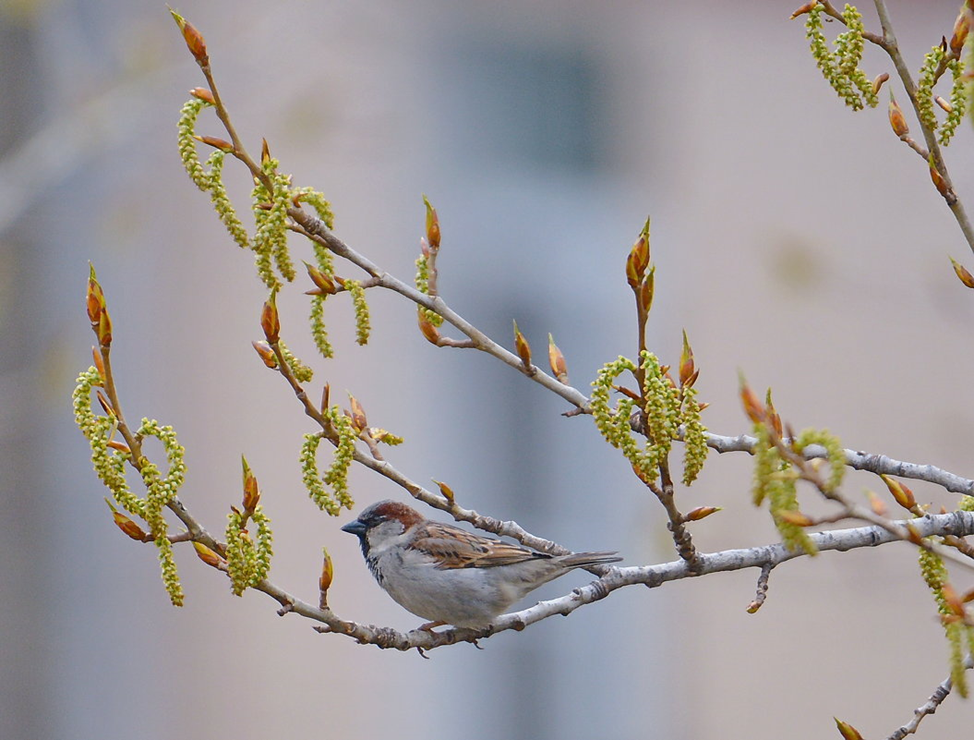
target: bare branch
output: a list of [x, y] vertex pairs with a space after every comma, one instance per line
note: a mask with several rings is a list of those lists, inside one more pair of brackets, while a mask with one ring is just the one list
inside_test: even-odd
[[[903, 740], [906, 736], [916, 732], [920, 723], [926, 716], [934, 714], [952, 690], [952, 681], [950, 676], [937, 686], [937, 687], [926, 703], [914, 710], [914, 719], [899, 728], [889, 736], [888, 740]], [[974, 656], [969, 655], [963, 663], [966, 670], [974, 669]]]

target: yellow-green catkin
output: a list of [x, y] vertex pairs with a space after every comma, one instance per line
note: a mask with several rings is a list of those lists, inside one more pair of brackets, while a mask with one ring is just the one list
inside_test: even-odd
[[952, 59], [948, 64], [953, 79], [950, 97], [951, 108], [942, 126], [939, 136], [940, 145], [947, 146], [951, 140], [966, 111], [968, 100], [966, 88], [968, 83], [964, 76], [964, 67], [958, 59]]
[[186, 171], [190, 178], [199, 189], [205, 191], [210, 189], [210, 177], [204, 170], [199, 159], [196, 146], [197, 142], [194, 138], [197, 119], [202, 109], [210, 105], [204, 101], [194, 97], [187, 101], [181, 109], [177, 127], [177, 138], [180, 157]]
[[[415, 278], [415, 284], [418, 290], [424, 294], [428, 294], [429, 290], [428, 285], [429, 278], [428, 261], [426, 255], [421, 255], [415, 262], [417, 270]], [[420, 310], [428, 322], [437, 327], [443, 324], [443, 317], [434, 311], [424, 307], [420, 307]]]
[[681, 410], [681, 422], [683, 427], [684, 455], [684, 470], [683, 481], [684, 485], [689, 486], [695, 481], [703, 467], [709, 451], [706, 441], [706, 434], [707, 428], [702, 424], [700, 404], [697, 399], [697, 390], [693, 387], [683, 389], [683, 400]]
[[825, 482], [824, 488], [827, 494], [836, 491], [841, 484], [846, 470], [846, 463], [845, 454], [839, 439], [825, 430], [806, 429], [801, 432], [795, 442], [796, 451], [801, 452], [811, 445], [820, 445], [826, 450], [830, 471], [829, 476]]
[[140, 473], [147, 491], [144, 517], [159, 551], [163, 579], [173, 605], [182, 606], [183, 594], [167, 532], [168, 527], [162, 512], [163, 508], [175, 498], [185, 479], [184, 449], [178, 442], [171, 426], [162, 426], [156, 420], [144, 419], [136, 434], [142, 437], [156, 437], [163, 445], [169, 464], [165, 477], [161, 474], [157, 466], [143, 458]]
[[590, 401], [594, 419], [597, 427], [607, 441], [614, 447], [621, 450], [638, 477], [645, 482], [652, 482], [657, 479], [661, 448], [649, 438], [643, 447], [634, 438], [631, 426], [631, 418], [638, 409], [635, 400], [626, 397], [620, 398], [614, 408], [610, 405], [610, 398], [616, 379], [624, 372], [636, 373], [636, 365], [629, 359], [621, 356], [616, 360], [608, 363], [601, 368], [596, 379], [592, 384], [593, 392]]
[[657, 357], [648, 351], [643, 351], [641, 358], [644, 375], [644, 396], [646, 404], [645, 413], [647, 427], [652, 445], [657, 449], [657, 458], [661, 459], [669, 453], [673, 441], [676, 437], [680, 421], [680, 404], [679, 391], [663, 373]]
[[226, 154], [221, 150], [215, 150], [207, 160], [210, 198], [216, 212], [232, 238], [240, 247], [249, 249], [251, 245], [247, 232], [240, 220], [230, 200], [222, 179], [222, 172]]
[[811, 556], [817, 554], [818, 549], [804, 528], [781, 517], [780, 513], [786, 511], [798, 511], [797, 492], [797, 474], [782, 457], [779, 450], [772, 441], [768, 425], [758, 422], [753, 429], [757, 440], [753, 451], [755, 459], [754, 482], [752, 494], [754, 505], [759, 506], [767, 499], [772, 518], [785, 546], [791, 551], [803, 551]]
[[312, 336], [316, 347], [321, 356], [325, 358], [330, 358], [334, 356], [334, 351], [329, 339], [326, 325], [324, 319], [324, 306], [327, 294], [311, 296], [311, 306], [309, 318]]
[[92, 388], [104, 384], [101, 376], [95, 367], [91, 367], [77, 377], [77, 385], [72, 396], [76, 424], [89, 442], [93, 467], [98, 477], [109, 490], [117, 503], [129, 513], [145, 519], [145, 501], [132, 493], [125, 478], [125, 467], [130, 456], [128, 453], [112, 449], [107, 445], [116, 429], [115, 420], [109, 417], [95, 414], [91, 407], [91, 396]]
[[354, 502], [349, 492], [347, 480], [348, 472], [354, 456], [355, 432], [349, 419], [344, 415], [339, 407], [335, 406], [327, 410], [326, 414], [339, 436], [339, 441], [332, 464], [322, 477], [317, 464], [317, 451], [323, 437], [320, 433], [310, 433], [305, 435], [300, 455], [303, 482], [311, 498], [320, 509], [333, 516], [337, 516], [342, 508], [352, 509]]
[[279, 341], [281, 352], [291, 372], [295, 379], [302, 383], [310, 382], [313, 378], [313, 369], [295, 356], [283, 341]]
[[939, 126], [934, 109], [933, 88], [936, 82], [936, 73], [939, 66], [944, 57], [944, 48], [938, 45], [933, 47], [925, 56], [918, 77], [916, 96], [919, 118], [929, 131], [935, 131]]
[[356, 340], [359, 345], [364, 345], [368, 343], [371, 328], [369, 310], [365, 295], [365, 290], [360, 281], [354, 280], [346, 280], [344, 286], [351, 297], [353, 305], [356, 322]]
[[[323, 194], [311, 187], [291, 188], [291, 198], [297, 201], [305, 203], [312, 206], [321, 220], [329, 229], [333, 228], [334, 220], [334, 215], [331, 209], [330, 203], [326, 200]], [[323, 266], [319, 263], [319, 269], [325, 271]]]
[[830, 52], [823, 31], [823, 5], [818, 4], [809, 11], [806, 18], [806, 36], [809, 41], [811, 53], [824, 77], [846, 104], [854, 110], [860, 110], [866, 105], [874, 108], [878, 103], [878, 95], [873, 91], [871, 81], [859, 67], [864, 47], [862, 17], [855, 6], [846, 3], [843, 14], [848, 29], [835, 38], [835, 52]]
[[240, 597], [246, 589], [257, 585], [268, 575], [272, 553], [272, 534], [269, 526], [270, 522], [264, 513], [261, 506], [257, 505], [250, 516], [256, 528], [256, 543], [246, 526], [248, 516], [234, 508], [228, 515], [228, 522], [225, 534], [227, 570], [231, 583], [231, 592]]
[[[950, 651], [951, 677], [954, 687], [962, 697], [967, 697], [968, 690], [964, 665], [965, 641], [970, 642], [972, 638], [972, 630], [960, 620], [945, 622], [945, 632]], [[943, 588], [949, 579], [945, 564], [940, 556], [925, 549], [919, 549], [919, 562], [921, 575], [933, 594], [940, 614], [944, 616], [952, 615], [952, 611], [943, 594]]]

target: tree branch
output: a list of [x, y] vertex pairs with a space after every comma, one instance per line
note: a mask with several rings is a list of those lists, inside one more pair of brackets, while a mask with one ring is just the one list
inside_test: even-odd
[[[949, 676], [937, 687], [926, 703], [914, 710], [914, 719], [899, 728], [889, 736], [888, 740], [903, 740], [906, 736], [916, 732], [920, 723], [927, 715], [934, 714], [952, 690], [952, 680]], [[968, 655], [964, 663], [965, 670], [974, 669], [974, 656]]]

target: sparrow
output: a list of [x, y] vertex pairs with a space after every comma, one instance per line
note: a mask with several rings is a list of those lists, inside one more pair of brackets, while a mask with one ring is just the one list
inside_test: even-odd
[[412, 613], [428, 621], [421, 630], [448, 624], [458, 627], [485, 628], [511, 605], [542, 585], [576, 568], [621, 561], [613, 552], [587, 552], [553, 556], [466, 531], [453, 525], [426, 519], [412, 507], [387, 499], [369, 507], [341, 530], [357, 536], [367, 565], [380, 586], [399, 604]]

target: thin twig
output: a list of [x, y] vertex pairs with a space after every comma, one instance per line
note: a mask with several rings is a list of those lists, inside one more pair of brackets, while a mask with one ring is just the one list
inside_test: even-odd
[[[952, 690], [952, 681], [950, 676], [937, 686], [928, 701], [914, 710], [914, 719], [899, 728], [889, 736], [888, 740], [902, 740], [907, 736], [916, 732], [921, 722], [926, 716], [934, 714]], [[974, 668], [974, 656], [969, 655], [964, 662], [965, 671]]]
[[756, 593], [754, 600], [747, 606], [747, 612], [752, 614], [757, 612], [766, 600], [769, 587], [769, 578], [774, 566], [770, 564], [766, 564], [761, 567], [761, 572], [757, 580]]

